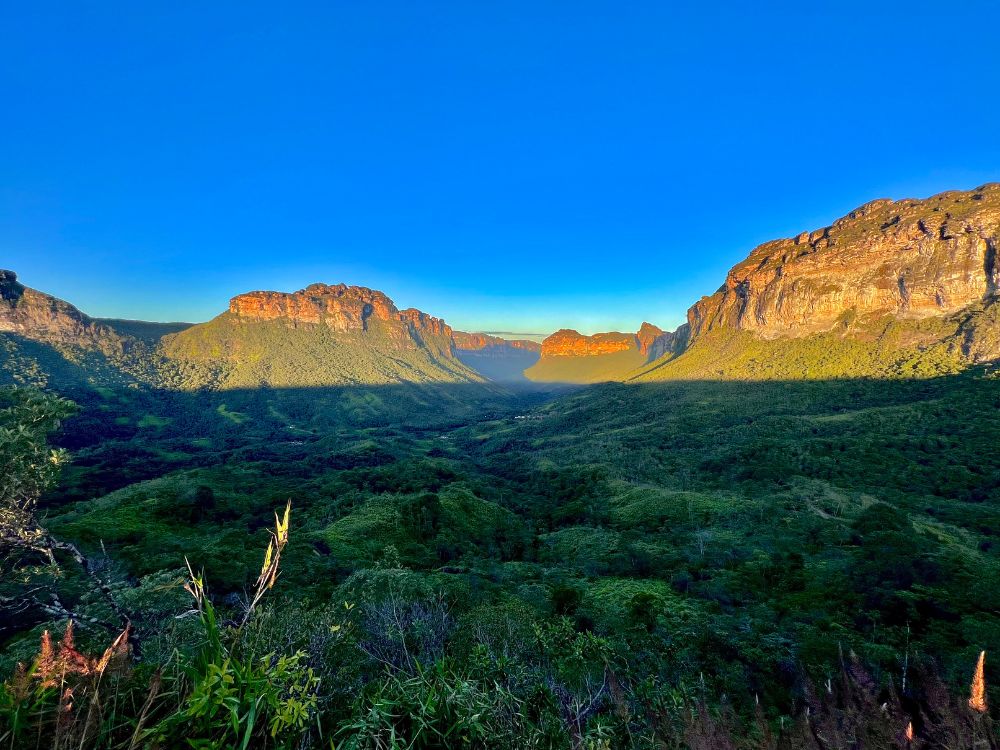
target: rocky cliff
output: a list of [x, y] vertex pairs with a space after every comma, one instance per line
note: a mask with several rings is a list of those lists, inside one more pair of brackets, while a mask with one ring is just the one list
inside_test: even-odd
[[297, 292], [254, 291], [231, 298], [228, 311], [206, 323], [197, 325], [163, 339], [161, 349], [167, 359], [175, 364], [184, 385], [228, 387], [256, 387], [263, 384], [286, 387], [415, 382], [475, 381], [481, 378], [455, 356], [452, 329], [443, 320], [412, 308], [400, 310], [385, 293], [360, 286], [313, 284]]
[[239, 295], [230, 300], [229, 311], [240, 322], [279, 321], [290, 327], [323, 325], [332, 331], [343, 333], [356, 333], [368, 331], [373, 321], [379, 321], [417, 336], [451, 337], [453, 331], [442, 320], [412, 308], [400, 311], [389, 297], [380, 291], [358, 286], [317, 284], [293, 293], [257, 291]]
[[530, 352], [541, 352], [541, 343], [525, 339], [505, 339], [483, 333], [470, 333], [459, 331], [453, 331], [453, 339], [456, 349], [467, 351], [480, 351], [494, 349], [512, 349]]
[[864, 318], [885, 315], [914, 319], [948, 315], [995, 296], [1000, 278], [996, 249], [1000, 240], [1000, 184], [989, 184], [968, 192], [951, 191], [923, 200], [874, 200], [824, 228], [760, 245], [729, 273], [721, 289], [692, 306], [687, 316], [692, 342], [712, 329], [725, 328], [752, 332], [760, 337], [802, 336], [830, 330], [847, 315]]
[[0, 270], [0, 332], [47, 344], [97, 350], [107, 354], [121, 353], [128, 341], [110, 327], [86, 315], [69, 303], [22, 285], [13, 271]]
[[540, 357], [541, 343], [523, 339], [510, 340], [482, 333], [471, 333], [455, 331], [453, 335], [454, 350], [457, 357], [468, 366], [491, 380], [499, 382], [525, 382], [524, 371], [535, 364]]
[[598, 356], [636, 349], [649, 360], [655, 359], [674, 349], [680, 340], [676, 332], [667, 332], [645, 321], [636, 334], [613, 332], [599, 333], [587, 336], [571, 329], [561, 329], [545, 339], [541, 346], [542, 357], [575, 357]]
[[541, 347], [541, 360], [524, 374], [533, 381], [587, 383], [626, 379], [637, 373], [639, 369], [660, 357], [677, 351], [684, 344], [683, 332], [667, 332], [645, 321], [637, 333], [606, 332], [587, 336], [571, 329], [559, 330], [544, 340]]

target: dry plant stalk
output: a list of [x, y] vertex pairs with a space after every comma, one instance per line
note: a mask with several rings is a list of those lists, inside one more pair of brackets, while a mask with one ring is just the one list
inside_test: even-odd
[[128, 651], [129, 626], [125, 628], [107, 648], [100, 657], [90, 658], [81, 653], [75, 648], [74, 639], [73, 623], [70, 619], [63, 637], [57, 647], [53, 647], [51, 637], [48, 630], [44, 631], [41, 638], [40, 649], [36, 664], [35, 674], [41, 681], [42, 687], [53, 687], [69, 675], [76, 675], [84, 677], [103, 675], [113, 658], [126, 656]]
[[985, 678], [984, 673], [985, 651], [982, 651], [978, 659], [977, 664], [970, 688], [970, 697], [968, 703], [973, 710], [983, 714], [987, 711]]
[[289, 537], [289, 520], [292, 501], [288, 500], [282, 519], [275, 512], [275, 531], [269, 532], [272, 538], [269, 542], [261, 570], [245, 613], [239, 627], [243, 627], [249, 619], [257, 605], [269, 589], [273, 587], [279, 572], [280, 557]]

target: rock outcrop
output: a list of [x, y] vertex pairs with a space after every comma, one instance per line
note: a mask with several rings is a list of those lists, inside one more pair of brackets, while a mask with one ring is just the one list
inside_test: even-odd
[[597, 356], [636, 349], [650, 361], [674, 350], [680, 340], [677, 332], [667, 332], [645, 321], [636, 334], [613, 332], [599, 333], [587, 336], [571, 329], [561, 329], [545, 339], [541, 346], [542, 357], [576, 357]]
[[529, 379], [540, 382], [588, 383], [627, 379], [636, 375], [649, 363], [682, 347], [684, 342], [683, 330], [676, 332], [667, 332], [645, 321], [637, 333], [606, 332], [587, 336], [571, 329], [562, 329], [543, 340], [540, 361], [525, 373]]
[[7, 333], [47, 344], [98, 350], [107, 354], [121, 353], [126, 341], [109, 327], [89, 317], [72, 305], [57, 298], [22, 285], [13, 271], [0, 270], [0, 333]]
[[701, 299], [687, 312], [691, 340], [719, 327], [750, 331], [762, 338], [797, 337], [830, 330], [846, 315], [859, 317], [889, 315], [907, 319], [947, 315], [995, 296], [1000, 286], [1000, 266], [996, 257], [1000, 236], [1000, 184], [988, 184], [970, 192], [950, 191], [924, 200], [878, 200], [867, 203], [826, 228], [763, 244], [730, 271], [724, 284], [715, 294]]
[[372, 320], [378, 320], [390, 323], [403, 323], [415, 330], [437, 336], [451, 336], [451, 328], [441, 320], [415, 309], [398, 310], [390, 298], [381, 292], [364, 287], [341, 284], [331, 285], [316, 283], [294, 293], [267, 291], [256, 291], [238, 295], [230, 300], [229, 311], [240, 321], [262, 321], [279, 320], [291, 327], [303, 325], [323, 325], [333, 331], [345, 333], [367, 331]]
[[533, 341], [522, 339], [509, 340], [483, 333], [471, 333], [456, 331], [452, 334], [455, 355], [465, 364], [489, 379], [499, 382], [525, 382], [524, 371], [535, 364], [540, 356], [541, 344]]
[[542, 342], [541, 354], [543, 358], [552, 357], [572, 357], [595, 356], [624, 351], [637, 347], [636, 335], [616, 332], [600, 333], [588, 336], [584, 335], [573, 329], [562, 329], [552, 334]]
[[507, 339], [483, 333], [471, 333], [459, 331], [453, 331], [453, 339], [456, 349], [464, 351], [480, 351], [494, 349], [513, 349], [531, 352], [541, 352], [541, 343], [525, 339]]

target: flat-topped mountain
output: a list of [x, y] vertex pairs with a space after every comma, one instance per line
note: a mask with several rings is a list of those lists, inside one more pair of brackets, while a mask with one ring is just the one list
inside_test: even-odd
[[472, 333], [453, 331], [454, 349], [457, 357], [468, 366], [492, 380], [499, 382], [526, 382], [524, 371], [536, 363], [540, 356], [541, 344], [527, 339], [505, 339], [483, 333]]
[[399, 310], [388, 296], [379, 291], [360, 286], [314, 284], [296, 292], [256, 291], [232, 297], [228, 311], [207, 322], [162, 339], [162, 353], [185, 372], [185, 377], [222, 387], [302, 386], [412, 382], [477, 382], [483, 378], [454, 356], [451, 327], [442, 320], [415, 309]]
[[610, 332], [584, 335], [573, 329], [561, 329], [542, 341], [540, 361], [525, 373], [526, 377], [537, 382], [559, 382], [586, 383], [626, 379], [634, 375], [648, 363], [666, 354], [674, 352], [684, 341], [675, 333], [665, 331], [645, 321], [637, 333]]
[[889, 314], [906, 318], [921, 318], [951, 314], [996, 294], [1000, 277], [996, 246], [1000, 240], [1000, 183], [965, 192], [952, 191], [924, 200], [873, 200], [825, 228], [760, 245], [730, 271], [722, 288], [690, 307], [688, 318], [692, 340], [718, 326], [751, 331], [763, 337], [786, 335], [799, 336], [832, 329], [845, 313], [862, 316]]
[[971, 191], [950, 191], [922, 200], [872, 200], [825, 228], [760, 245], [730, 271], [721, 289], [692, 306], [678, 334], [689, 339], [689, 348], [673, 362], [661, 363], [647, 377], [828, 377], [846, 375], [906, 375], [953, 371], [970, 363], [1000, 358], [1000, 315], [996, 303], [1000, 273], [996, 252], [1000, 238], [1000, 184], [988, 184]]
[[398, 310], [390, 298], [381, 292], [364, 287], [315, 283], [295, 293], [257, 291], [239, 295], [230, 300], [229, 311], [242, 321], [262, 321], [279, 320], [290, 326], [322, 324], [335, 332], [367, 332], [372, 321], [380, 321], [405, 330], [425, 332], [433, 336], [451, 336], [451, 328], [441, 320], [414, 309]]

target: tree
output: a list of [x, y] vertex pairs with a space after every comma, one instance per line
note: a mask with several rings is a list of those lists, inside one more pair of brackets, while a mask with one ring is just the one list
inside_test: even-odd
[[[44, 492], [54, 484], [67, 457], [65, 451], [52, 448], [48, 443], [48, 436], [58, 429], [62, 421], [76, 412], [75, 403], [34, 389], [4, 388], [0, 390], [0, 487], [0, 578], [6, 585], [0, 591], [0, 613], [6, 615], [2, 619], [13, 624], [18, 619], [69, 619], [85, 625], [98, 625], [117, 633], [131, 621], [119, 607], [108, 584], [100, 577], [91, 561], [73, 544], [53, 537], [43, 526], [38, 517], [38, 503]], [[113, 623], [69, 609], [63, 602], [57, 587], [60, 559], [71, 558], [121, 622]], [[49, 575], [39, 573], [39, 562], [48, 567]], [[130, 639], [137, 650], [138, 642], [133, 634]]]

